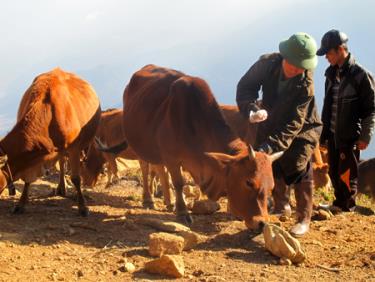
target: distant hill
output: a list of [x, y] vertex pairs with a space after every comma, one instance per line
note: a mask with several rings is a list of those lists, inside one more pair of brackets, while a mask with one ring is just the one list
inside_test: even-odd
[[[4, 134], [9, 127], [9, 119], [14, 121], [20, 98], [35, 76], [56, 66], [77, 73], [92, 84], [100, 97], [103, 109], [122, 106], [122, 93], [132, 73], [144, 65], [151, 63], [177, 69], [189, 74], [204, 78], [210, 85], [218, 101], [227, 104], [235, 104], [235, 95], [237, 82], [246, 71], [257, 59], [261, 54], [277, 51], [279, 41], [298, 31], [306, 31], [315, 37], [319, 45], [321, 36], [329, 29], [336, 28], [343, 30], [349, 35], [349, 46], [358, 60], [369, 70], [375, 71], [375, 62], [370, 46], [374, 46], [375, 40], [373, 29], [375, 21], [372, 14], [375, 6], [372, 2], [366, 1], [369, 9], [365, 9], [360, 5], [338, 5], [336, 1], [329, 2], [321, 1], [310, 2], [300, 1], [292, 7], [287, 5], [278, 13], [269, 14], [246, 26], [239, 27], [237, 31], [230, 34], [224, 34], [195, 42], [183, 43], [167, 48], [160, 48], [156, 42], [150, 42], [149, 49], [135, 53], [115, 53], [102, 60], [101, 55], [102, 50], [92, 51], [93, 57], [89, 59], [91, 67], [86, 67], [77, 56], [73, 57], [68, 54], [63, 55], [57, 59], [45, 60], [41, 62], [36, 61], [32, 68], [25, 70], [20, 70], [19, 76], [15, 78], [6, 91], [7, 95], [0, 104], [1, 120], [7, 120], [8, 126], [1, 124], [0, 129], [0, 134]], [[326, 60], [322, 57], [315, 72], [315, 92], [318, 106], [321, 110], [324, 92], [324, 71], [327, 66]], [[375, 156], [375, 142], [372, 142], [370, 148], [364, 153], [364, 157]], [[350, 12], [350, 22], [346, 15]], [[349, 0], [341, 3], [351, 3]], [[130, 39], [128, 35], [124, 40]]]

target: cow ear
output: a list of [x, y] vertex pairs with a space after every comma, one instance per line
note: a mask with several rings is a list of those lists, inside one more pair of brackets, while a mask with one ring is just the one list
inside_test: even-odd
[[7, 155], [2, 155], [4, 156], [0, 156], [0, 168], [1, 168], [6, 164], [8, 157], [7, 159]]
[[235, 159], [233, 156], [227, 154], [221, 153], [212, 152], [208, 152], [204, 154], [212, 161], [218, 164], [223, 168], [232, 163], [236, 160]]

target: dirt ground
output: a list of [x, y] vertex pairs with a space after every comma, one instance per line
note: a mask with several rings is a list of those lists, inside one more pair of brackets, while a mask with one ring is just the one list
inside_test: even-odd
[[[148, 235], [156, 230], [136, 223], [138, 217], [155, 217], [165, 220], [174, 220], [174, 215], [163, 208], [162, 200], [156, 199], [157, 211], [142, 209], [141, 196], [141, 187], [133, 176], [122, 180], [108, 189], [104, 187], [104, 181], [91, 190], [86, 190], [90, 212], [89, 218], [78, 217], [76, 201], [71, 198], [48, 197], [56, 185], [53, 181], [40, 180], [31, 187], [30, 200], [23, 215], [12, 215], [10, 211], [19, 197], [19, 192], [14, 199], [4, 192], [0, 200], [0, 281], [162, 281], [171, 280], [166, 277], [148, 274], [142, 270], [144, 263], [152, 259], [147, 252]], [[235, 220], [226, 213], [226, 203], [225, 199], [220, 202], [222, 210], [212, 215], [194, 215], [194, 224], [190, 227], [194, 231], [207, 236], [207, 240], [192, 250], [183, 253], [186, 275], [179, 281], [375, 281], [375, 215], [362, 215], [357, 212], [341, 214], [328, 221], [314, 221], [311, 225], [311, 232], [300, 241], [304, 248], [308, 257], [304, 264], [297, 266], [283, 266], [278, 264], [278, 259], [265, 250], [262, 235], [257, 235], [247, 231], [243, 223]], [[124, 262], [132, 262], [136, 267], [136, 272], [131, 274], [124, 271]], [[282, 227], [288, 228], [293, 222], [281, 222]], [[16, 188], [22, 192], [20, 182]]]

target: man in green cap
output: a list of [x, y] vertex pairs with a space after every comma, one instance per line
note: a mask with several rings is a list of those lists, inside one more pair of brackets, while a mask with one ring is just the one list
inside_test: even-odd
[[[255, 144], [255, 148], [270, 154], [274, 152], [284, 151], [282, 157], [273, 164], [275, 186], [273, 191], [274, 205], [274, 213], [281, 213], [290, 217], [291, 209], [289, 204], [290, 184], [295, 186], [297, 223], [290, 230], [295, 237], [302, 236], [308, 231], [312, 212], [313, 198], [313, 184], [311, 158], [314, 149], [318, 143], [322, 125], [317, 113], [317, 108], [315, 103], [312, 71], [317, 65], [316, 42], [310, 35], [301, 32], [292, 35], [289, 39], [282, 41], [279, 45], [280, 53], [264, 54], [247, 72], [238, 83], [236, 100], [241, 113], [248, 118], [250, 122], [259, 122]], [[262, 89], [262, 109], [257, 101], [260, 89]]]
[[374, 81], [370, 73], [357, 63], [349, 52], [347, 45], [348, 38], [346, 34], [338, 30], [333, 29], [327, 32], [323, 37], [321, 41], [321, 48], [317, 51], [317, 55], [322, 56], [324, 55], [330, 64], [325, 73], [326, 78], [324, 103], [322, 112], [323, 130], [321, 137], [321, 144], [328, 147], [328, 152], [329, 174], [333, 185], [336, 198], [333, 203], [332, 210], [350, 211], [355, 208], [355, 197], [357, 193], [359, 151], [367, 148], [373, 134], [375, 125], [375, 114]]

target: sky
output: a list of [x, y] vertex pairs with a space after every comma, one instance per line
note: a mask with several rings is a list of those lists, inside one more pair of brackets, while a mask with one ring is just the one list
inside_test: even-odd
[[[5, 134], [14, 124], [19, 101], [27, 88], [38, 74], [48, 71], [58, 66], [67, 71], [76, 73], [93, 85], [101, 101], [102, 108], [115, 107], [122, 107], [122, 93], [133, 72], [147, 64], [151, 63], [180, 70], [186, 73], [204, 78], [208, 83], [220, 103], [235, 104], [235, 92], [238, 81], [246, 71], [262, 54], [277, 51], [279, 42], [297, 31], [303, 31], [312, 35], [320, 45], [321, 35], [334, 27], [348, 33], [350, 51], [370, 71], [375, 71], [375, 64], [371, 48], [375, 44], [374, 19], [375, 1], [370, 0], [352, 1], [347, 0], [315, 1], [294, 0], [254, 1], [233, 0], [229, 1], [215, 0], [192, 0], [188, 1], [146, 0], [129, 1], [125, 0], [14, 0], [0, 2], [0, 94], [0, 134]], [[325, 58], [320, 58], [318, 67], [315, 72], [315, 84], [317, 105], [321, 108], [324, 94], [324, 70], [328, 66]], [[365, 157], [375, 157], [375, 141], [365, 153]]]

